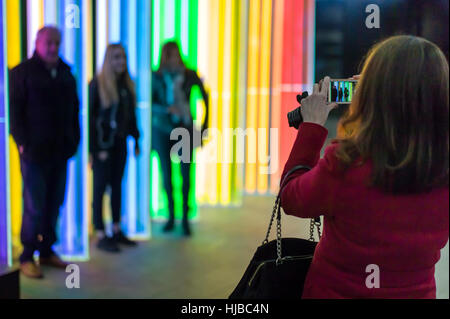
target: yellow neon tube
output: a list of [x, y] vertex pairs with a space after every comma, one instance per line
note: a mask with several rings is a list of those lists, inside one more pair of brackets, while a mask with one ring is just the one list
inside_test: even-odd
[[[249, 22], [248, 67], [247, 101], [247, 129], [256, 131], [258, 123], [257, 119], [258, 113], [257, 107], [258, 101], [259, 71], [260, 27], [260, 0], [250, 0], [249, 7]], [[246, 169], [245, 174], [246, 178], [245, 182], [247, 192], [255, 192], [256, 188], [256, 170], [257, 144], [249, 140], [251, 143], [247, 143], [246, 154]]]
[[[209, 52], [209, 67], [210, 95], [210, 105], [211, 111], [209, 127], [212, 128], [218, 128], [219, 117], [218, 112], [218, 68], [219, 42], [218, 38], [219, 32], [219, 0], [209, 0], [210, 10], [209, 14], [210, 20], [210, 32], [209, 43], [210, 47]], [[218, 201], [218, 186], [219, 182], [217, 166], [215, 163], [209, 163], [204, 166], [208, 166], [208, 176], [206, 180], [208, 193], [208, 202], [215, 205]], [[210, 139], [210, 143], [208, 145], [208, 151], [211, 151], [214, 155], [215, 151], [212, 149], [214, 148], [218, 149], [217, 140]]]
[[230, 103], [231, 87], [231, 31], [232, 9], [231, 2], [226, 0], [221, 0], [221, 22], [223, 38], [221, 42], [223, 43], [221, 60], [219, 63], [222, 69], [221, 76], [223, 80], [221, 94], [222, 119], [221, 123], [222, 139], [222, 143], [221, 147], [222, 151], [221, 178], [221, 204], [227, 204], [230, 200], [230, 177], [231, 155], [230, 150], [232, 147], [232, 143], [228, 128], [230, 128], [230, 115], [231, 107]]
[[[197, 59], [198, 73], [201, 78], [205, 79], [205, 82], [209, 85], [208, 62], [208, 24], [209, 0], [198, 0], [198, 14]], [[196, 169], [196, 179], [197, 183], [195, 188], [196, 190], [196, 198], [200, 203], [207, 202], [207, 193], [206, 182], [208, 166], [203, 164], [202, 169]], [[196, 159], [201, 162], [205, 159], [206, 153], [204, 148], [197, 149], [197, 155]], [[197, 107], [197, 114], [199, 114], [200, 107]], [[201, 120], [203, 117], [198, 116]]]
[[[22, 181], [19, 157], [17, 147], [11, 135], [10, 137], [9, 149], [10, 175], [10, 189], [11, 211], [11, 234], [13, 259], [17, 259], [21, 251], [20, 235], [22, 219]], [[7, 60], [9, 68], [13, 68], [21, 62], [21, 54], [20, 5], [20, 1], [6, 1], [7, 37]]]
[[[230, 116], [230, 128], [236, 128], [238, 125], [236, 117], [238, 113], [237, 110], [238, 106], [237, 99], [237, 92], [238, 88], [237, 83], [237, 74], [239, 66], [239, 47], [238, 43], [239, 37], [239, 28], [238, 24], [239, 20], [239, 0], [232, 0], [231, 7], [231, 19], [229, 29], [231, 30], [230, 57]], [[236, 184], [237, 164], [236, 161], [236, 146], [233, 140], [231, 138], [228, 146], [232, 162], [230, 165], [230, 186], [229, 184], [230, 200], [233, 204], [236, 202], [235, 194], [237, 185]]]
[[261, 29], [260, 71], [259, 104], [259, 121], [258, 128], [263, 130], [258, 131], [258, 158], [257, 187], [259, 193], [266, 193], [268, 186], [268, 181], [269, 175], [264, 172], [268, 172], [268, 165], [267, 160], [269, 145], [268, 141], [269, 133], [269, 107], [270, 71], [271, 43], [272, 11], [272, 0], [262, 0]]

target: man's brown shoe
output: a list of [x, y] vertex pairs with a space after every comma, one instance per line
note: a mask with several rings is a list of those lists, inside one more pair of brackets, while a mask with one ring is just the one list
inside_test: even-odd
[[68, 264], [61, 260], [57, 255], [53, 254], [49, 257], [42, 257], [38, 260], [40, 260], [40, 265], [44, 265], [57, 268], [64, 269], [68, 266]]
[[27, 277], [32, 278], [38, 279], [43, 278], [43, 275], [39, 266], [33, 261], [27, 261], [29, 262], [24, 262], [20, 264], [20, 267], [21, 273]]

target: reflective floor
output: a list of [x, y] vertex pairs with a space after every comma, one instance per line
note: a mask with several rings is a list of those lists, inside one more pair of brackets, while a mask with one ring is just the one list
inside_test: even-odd
[[[153, 238], [149, 241], [140, 243], [138, 247], [125, 250], [117, 256], [100, 252], [91, 244], [91, 260], [87, 263], [79, 263], [81, 276], [80, 289], [67, 289], [65, 283], [67, 274], [63, 271], [44, 269], [46, 277], [41, 281], [32, 280], [22, 277], [22, 298], [195, 298], [227, 298], [240, 279], [256, 248], [264, 239], [273, 205], [274, 196], [246, 196], [242, 206], [235, 208], [201, 208], [199, 220], [193, 225], [194, 237], [187, 239], [181, 237], [181, 226], [171, 235], [161, 233], [162, 224], [153, 223], [152, 228]], [[448, 244], [443, 250], [441, 259], [436, 268], [437, 297], [449, 299], [449, 249]], [[308, 220], [283, 215], [283, 236], [308, 238]], [[326, 125], [329, 131], [328, 144], [335, 135], [338, 119], [345, 110], [345, 105], [332, 111]]]
[[[127, 249], [116, 255], [99, 252], [93, 244], [91, 248], [91, 260], [87, 263], [77, 263], [80, 267], [80, 289], [66, 289], [66, 278], [68, 274], [63, 271], [44, 268], [45, 278], [39, 281], [21, 277], [22, 298], [192, 298], [227, 298], [242, 275], [255, 249], [264, 238], [272, 205], [272, 196], [246, 197], [241, 208], [202, 208], [199, 221], [193, 225], [194, 237], [187, 239], [181, 237], [181, 226], [171, 235], [161, 233], [162, 224], [153, 224], [153, 238], [149, 241], [140, 243], [138, 247]], [[448, 275], [449, 257], [447, 244], [436, 272], [438, 298], [449, 298], [449, 279]], [[294, 236], [307, 237], [308, 228], [307, 221], [288, 216], [283, 216], [283, 236]]]
[[[264, 238], [272, 207], [272, 197], [247, 197], [243, 206], [239, 208], [202, 208], [200, 215], [200, 220], [192, 225], [193, 237], [186, 240], [181, 234], [181, 224], [171, 235], [161, 233], [162, 224], [153, 223], [153, 238], [149, 241], [140, 243], [138, 247], [125, 249], [118, 256], [98, 251], [93, 244], [91, 248], [91, 260], [87, 263], [79, 263], [81, 276], [80, 289], [66, 289], [65, 282], [67, 274], [63, 271], [44, 268], [45, 278], [39, 281], [22, 278], [22, 298], [226, 298], [241, 277], [254, 251]], [[287, 216], [283, 221], [284, 235], [302, 236], [301, 229], [306, 236], [307, 222]]]

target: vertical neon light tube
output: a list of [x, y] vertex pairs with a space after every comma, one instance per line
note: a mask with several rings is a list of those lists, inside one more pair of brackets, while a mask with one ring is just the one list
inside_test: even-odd
[[[148, 124], [150, 120], [150, 112], [149, 107], [150, 96], [148, 92], [150, 85], [150, 42], [148, 30], [150, 30], [150, 2], [145, 0], [121, 1], [121, 18], [122, 24], [120, 32], [121, 36], [120, 40], [128, 52], [128, 60], [131, 75], [135, 82], [136, 86], [137, 101], [136, 116], [139, 130], [141, 134], [140, 142], [141, 148], [141, 155], [136, 158], [134, 154], [135, 142], [133, 137], [128, 137], [128, 156], [122, 186], [122, 227], [128, 236], [135, 239], [148, 239], [150, 235], [149, 206], [150, 202], [149, 175], [150, 158], [149, 154], [150, 144], [150, 129]], [[111, 15], [109, 21], [115, 21]]]
[[[151, 3], [151, 71], [157, 69], [159, 65], [160, 53], [160, 41], [161, 31], [160, 24], [161, 0], [152, 0]], [[151, 187], [151, 210], [152, 218], [156, 217], [159, 211], [159, 202], [160, 192], [159, 159], [155, 150], [150, 155], [150, 161], [151, 169], [150, 167]], [[150, 113], [150, 119], [151, 117], [151, 111]]]
[[283, 48], [282, 79], [281, 110], [280, 138], [283, 137], [280, 141], [280, 168], [284, 167], [296, 136], [296, 130], [288, 127], [288, 123], [285, 119], [285, 114], [290, 111], [296, 103], [295, 95], [302, 91], [307, 90], [311, 92], [313, 82], [314, 66], [314, 23], [315, 0], [310, 0], [306, 1], [285, 0], [284, 4], [283, 25]]
[[57, 23], [57, 16], [58, 6], [59, 2], [56, 0], [44, 0], [44, 20], [46, 24], [56, 25]]
[[[22, 221], [22, 181], [19, 157], [17, 147], [11, 135], [9, 138], [10, 188], [11, 222], [12, 251], [13, 259], [15, 259], [22, 251], [22, 246], [20, 238], [20, 234]], [[8, 67], [12, 68], [19, 64], [22, 58], [21, 35], [21, 6], [19, 1], [7, 1], [5, 0], [6, 4], [7, 37], [8, 41], [7, 52]]]
[[97, 17], [96, 18], [96, 26], [97, 30], [96, 35], [96, 54], [97, 52], [96, 61], [97, 71], [100, 71], [103, 64], [104, 57], [106, 49], [108, 42], [108, 4], [107, 0], [97, 0], [96, 5], [97, 3], [96, 13]]
[[136, 81], [138, 104], [137, 112], [138, 127], [141, 133], [141, 153], [138, 165], [138, 180], [137, 189], [142, 190], [141, 196], [138, 197], [138, 208], [136, 226], [136, 237], [140, 236], [148, 239], [151, 235], [150, 218], [150, 161], [151, 127], [150, 128], [151, 118], [150, 104], [151, 98], [150, 92], [151, 84], [151, 45], [149, 31], [151, 28], [151, 3], [147, 0], [137, 0], [137, 27], [136, 43], [137, 65]]
[[[250, 0], [249, 13], [249, 33], [248, 56], [248, 80], [247, 103], [247, 129], [256, 135], [258, 122], [258, 100], [260, 72], [260, 56], [259, 52], [260, 48], [261, 9], [261, 0]], [[257, 165], [257, 141], [249, 137], [248, 140], [246, 152], [246, 171], [245, 173], [246, 191], [252, 193], [256, 191]]]
[[[274, 3], [273, 36], [272, 69], [272, 94], [270, 127], [280, 130], [281, 120], [281, 107], [282, 65], [283, 32], [284, 0], [275, 0]], [[278, 190], [279, 186], [282, 168], [278, 164], [271, 161], [271, 167], [276, 172], [271, 175], [270, 182], [270, 191], [274, 193]], [[277, 142], [277, 152], [280, 153], [280, 139]], [[276, 170], [273, 166], [274, 165], [278, 166]]]
[[[126, 234], [132, 237], [136, 236], [136, 229], [138, 198], [138, 193], [136, 189], [138, 175], [137, 174], [137, 160], [134, 154], [135, 142], [132, 137], [128, 137], [127, 146], [128, 144], [128, 152], [126, 167], [124, 173], [124, 177], [122, 181], [122, 226], [125, 230]], [[129, 1], [121, 1], [120, 13], [121, 13], [120, 23], [113, 23], [119, 27], [119, 31], [121, 35], [120, 41], [127, 52], [128, 64], [131, 77], [135, 80], [137, 71], [136, 58], [136, 52], [137, 48], [136, 43], [136, 26], [137, 22], [136, 17], [136, 0]], [[145, 196], [144, 192], [140, 193]]]
[[[238, 33], [239, 27], [239, 5], [238, 1], [234, 0], [230, 3], [230, 16], [229, 20], [230, 38], [230, 93], [230, 100], [229, 127], [235, 129], [237, 128], [237, 111], [238, 105], [237, 101], [238, 77], [239, 42], [238, 44], [239, 37]], [[230, 136], [228, 144], [228, 151], [231, 162], [230, 167], [228, 191], [229, 193], [229, 199], [227, 203], [236, 204], [236, 191], [235, 193], [236, 185], [236, 144], [231, 136]]]
[[207, 80], [208, 80], [208, 39], [209, 33], [208, 33], [210, 22], [208, 18], [209, 16], [209, 0], [198, 0], [198, 29], [192, 32], [197, 32], [198, 43], [197, 48], [198, 48], [197, 63], [199, 74]]
[[[89, 155], [88, 152], [89, 129], [88, 116], [88, 84], [93, 76], [93, 7], [92, 0], [82, 0], [83, 15], [84, 19], [82, 20], [83, 24], [82, 40], [85, 46], [84, 54], [84, 58], [82, 58], [82, 102], [84, 106], [81, 116], [82, 120], [81, 124], [83, 129], [83, 152], [83, 162], [87, 164]], [[86, 247], [86, 258], [88, 258], [89, 236], [89, 227], [91, 219], [90, 211], [91, 213], [91, 198], [88, 185], [91, 175], [89, 170], [87, 167], [83, 170], [84, 186], [85, 194], [83, 203], [84, 217], [82, 224], [83, 232], [83, 246]]]
[[[247, 20], [247, 1], [199, 1], [198, 63], [201, 74], [205, 74], [206, 81], [210, 88], [210, 108], [209, 127], [218, 131], [211, 133], [210, 140], [199, 153], [199, 158], [217, 158], [218, 162], [204, 164], [198, 172], [197, 194], [198, 198], [202, 203], [224, 205], [235, 204], [240, 200], [239, 192], [235, 189], [242, 186], [243, 164], [235, 164], [237, 151], [241, 156], [245, 151], [244, 144], [237, 146], [228, 129], [245, 128], [243, 111], [246, 105], [245, 96], [246, 83], [245, 78], [246, 74]], [[242, 176], [237, 176], [239, 171]]]
[[221, 124], [222, 138], [221, 153], [222, 153], [221, 182], [221, 189], [220, 196], [221, 204], [228, 204], [230, 201], [230, 172], [232, 157], [231, 159], [232, 140], [228, 130], [230, 128], [231, 96], [231, 57], [232, 53], [231, 49], [232, 41], [232, 2], [221, 0], [221, 12], [223, 12], [221, 19], [224, 29], [222, 29], [220, 33], [224, 33], [223, 40], [223, 48], [219, 51], [224, 53], [221, 57], [223, 61], [219, 61], [220, 65], [223, 67], [222, 76], [218, 75], [223, 79], [221, 96], [222, 118]]
[[35, 41], [37, 32], [44, 24], [43, 17], [44, 19], [43, 6], [43, 0], [27, 0], [27, 23], [28, 29], [27, 27], [28, 45], [28, 57], [31, 57], [34, 51], [35, 47]]
[[303, 61], [305, 58], [304, 43], [305, 39], [304, 32], [304, 21], [305, 17], [304, 6], [304, 1], [294, 1], [293, 4], [294, 5], [293, 12], [295, 12], [295, 17], [292, 18], [293, 26], [292, 41], [293, 39], [292, 63], [293, 67], [292, 72], [292, 82], [293, 84], [292, 101], [296, 101], [295, 100], [296, 93], [304, 90], [303, 86], [305, 82], [304, 73], [305, 70]]
[[175, 0], [165, 0], [161, 3], [163, 3], [163, 13], [162, 17], [164, 17], [162, 23], [163, 21], [163, 29], [162, 27], [163, 35], [163, 39], [168, 40], [174, 39], [175, 37]]
[[224, 116], [228, 116], [223, 111], [223, 93], [224, 73], [224, 69], [223, 60], [225, 56], [224, 48], [225, 36], [225, 18], [224, 1], [220, 0], [218, 2], [219, 13], [218, 20], [218, 54], [214, 57], [216, 58], [215, 62], [217, 65], [217, 120], [217, 126], [216, 126], [221, 137], [217, 139], [217, 150], [219, 162], [217, 164], [217, 185], [219, 194], [217, 195], [220, 203], [222, 199], [222, 190], [224, 186], [224, 179], [222, 173], [222, 167], [226, 165], [223, 161], [224, 161], [223, 150], [224, 149], [223, 144], [224, 133], [223, 129], [222, 120]]
[[[293, 56], [294, 45], [293, 20], [298, 16], [298, 12], [294, 12], [294, 2], [297, 0], [285, 0], [284, 4], [283, 31], [283, 49], [282, 58], [283, 58], [282, 69], [281, 115], [286, 114], [292, 110], [292, 104], [295, 100], [292, 75], [294, 71], [293, 68], [293, 59], [299, 57]], [[289, 128], [285, 120], [283, 120], [284, 115], [281, 119], [280, 132], [279, 136], [284, 138], [280, 142], [280, 167], [284, 167], [285, 162], [286, 162], [290, 152], [292, 143], [290, 142], [295, 139], [296, 133], [295, 129]]]
[[307, 33], [306, 38], [307, 36], [306, 62], [305, 62], [307, 69], [307, 83], [310, 83], [310, 86], [306, 89], [311, 92], [315, 79], [315, 32], [316, 28], [315, 21], [315, 0], [306, 0], [306, 4], [305, 11], [307, 21], [306, 25], [307, 25], [306, 29]]
[[[217, 59], [219, 52], [219, 4], [218, 0], [212, 0], [209, 2], [210, 8], [209, 16], [211, 24], [209, 28], [210, 32], [209, 43], [209, 74], [210, 96], [210, 107], [211, 111], [209, 128], [218, 128], [218, 101], [219, 97], [218, 78], [218, 63]], [[214, 204], [218, 203], [218, 179], [217, 165], [213, 162], [206, 165], [208, 168], [208, 175], [206, 188], [208, 192], [207, 198], [209, 203]], [[207, 151], [210, 151], [214, 156], [218, 146], [218, 141], [213, 138], [207, 146]]]
[[[135, 81], [136, 75], [136, 29], [134, 25], [136, 22], [136, 1], [127, 1], [115, 0], [109, 2], [109, 13], [108, 18], [109, 22], [109, 43], [121, 43], [124, 47], [127, 53], [128, 63], [131, 78]], [[122, 228], [127, 236], [134, 237], [136, 234], [137, 191], [136, 193], [137, 175], [137, 160], [134, 154], [135, 144], [134, 138], [129, 136], [127, 139], [127, 159], [122, 182], [121, 220]], [[104, 207], [104, 209], [110, 211], [110, 207]]]
[[108, 19], [112, 22], [108, 24], [109, 32], [108, 34], [109, 38], [109, 43], [116, 43], [120, 42], [121, 37], [120, 36], [121, 15], [120, 0], [108, 0], [109, 11], [108, 12], [109, 14]]
[[6, 39], [6, 21], [5, 12], [6, 10], [5, 1], [2, 0], [0, 4], [0, 63], [0, 151], [0, 237], [0, 266], [12, 266], [11, 239], [10, 208], [9, 202], [10, 198], [9, 185], [9, 150], [8, 104], [7, 62]]
[[[138, 39], [138, 10], [138, 4], [139, 0], [131, 0], [127, 1], [122, 1], [122, 7], [121, 11], [126, 13], [126, 17], [122, 16], [121, 20], [126, 22], [126, 30], [121, 30], [122, 37], [121, 41], [125, 47], [125, 49], [127, 52], [129, 69], [132, 76], [135, 78], [137, 73], [137, 57], [138, 41], [142, 40], [144, 39]], [[139, 28], [142, 29], [142, 25], [139, 25]], [[124, 34], [127, 37], [124, 40]]]
[[271, 47], [272, 15], [272, 0], [262, 0], [261, 15], [261, 33], [260, 68], [260, 77], [258, 112], [258, 130], [257, 177], [257, 189], [258, 193], [265, 193], [268, 188], [268, 181], [269, 177], [268, 172], [269, 164], [267, 160], [269, 153], [269, 112], [270, 98], [269, 94], [270, 86], [270, 69]]
[[[182, 30], [184, 29], [188, 30], [187, 39], [187, 46], [185, 49], [187, 53], [186, 59], [188, 68], [198, 71], [198, 48], [198, 0], [186, 0], [181, 7], [182, 24], [179, 26], [182, 28], [180, 36], [182, 37], [186, 33]], [[188, 199], [190, 210], [189, 215], [189, 219], [194, 220], [198, 219], [199, 213], [196, 194], [197, 182], [197, 164], [194, 163], [191, 167], [190, 176], [190, 182], [191, 188]], [[200, 90], [198, 86], [194, 86], [191, 92], [190, 101], [191, 111], [194, 121], [194, 125], [199, 125], [196, 127], [200, 128], [200, 124], [199, 124], [203, 117], [203, 108], [204, 102], [201, 96]], [[193, 150], [193, 158], [196, 159], [199, 148]], [[202, 112], [198, 112], [201, 106]], [[207, 83], [204, 84], [207, 88]]]
[[[74, 242], [77, 225], [76, 220], [76, 201], [75, 197], [77, 191], [76, 187], [75, 164], [75, 158], [73, 158], [68, 160], [67, 169], [67, 176], [65, 202], [63, 206], [63, 211], [59, 220], [60, 227], [63, 230], [59, 232], [59, 239], [61, 247], [57, 250], [67, 258], [68, 258], [75, 253], [75, 246]], [[75, 55], [75, 39], [76, 35], [70, 30], [60, 26], [63, 33], [61, 48], [61, 52], [64, 58], [71, 66], [76, 66], [70, 71], [76, 76], [77, 69], [76, 68], [77, 61]], [[65, 16], [65, 6], [69, 3], [65, 0], [62, 7], [62, 16], [59, 17], [63, 27], [65, 25], [65, 21], [61, 21]], [[43, 24], [47, 24], [46, 20]]]
[[152, 40], [152, 66], [151, 64], [153, 70], [157, 69], [159, 64], [160, 54], [160, 45], [161, 41], [160, 39], [161, 29], [160, 25], [161, 25], [160, 19], [161, 5], [161, 0], [153, 0], [152, 3], [152, 30], [151, 34]]
[[107, 18], [109, 23], [108, 24], [108, 36], [107, 38], [108, 42], [107, 44], [120, 42], [121, 38], [120, 29], [121, 15], [120, 0], [108, 0], [107, 5], [108, 5]]
[[[239, 54], [237, 60], [238, 61], [237, 66], [237, 105], [235, 119], [237, 128], [245, 128], [246, 124], [247, 92], [248, 60], [247, 61], [248, 53], [248, 41], [249, 35], [248, 31], [249, 23], [248, 19], [249, 13], [249, 4], [248, 0], [243, 1], [238, 1], [238, 7], [239, 13], [238, 18], [239, 20], [237, 29], [238, 37]], [[234, 203], [239, 204], [242, 200], [242, 190], [245, 189], [244, 181], [245, 173], [245, 162], [237, 164], [236, 171], [236, 179], [234, 185]], [[236, 154], [245, 154], [245, 144], [240, 145], [236, 143]]]
[[181, 1], [180, 16], [181, 14], [180, 21], [180, 32], [181, 46], [182, 54], [185, 58], [189, 56], [189, 6], [189, 0], [180, 0]]
[[[151, 65], [152, 71], [156, 71], [159, 67], [160, 53], [160, 47], [163, 29], [161, 20], [162, 10], [162, 5], [161, 0], [151, 0], [152, 5], [151, 34], [151, 45], [152, 49], [151, 60], [152, 58]], [[159, 160], [158, 153], [154, 150], [151, 154], [151, 207], [152, 219], [158, 218], [163, 206], [160, 203], [160, 198], [162, 194], [160, 185], [161, 179]]]
[[187, 20], [187, 26], [189, 31], [188, 36], [189, 40], [187, 49], [188, 55], [188, 62], [189, 60], [188, 67], [194, 69], [198, 69], [198, 36], [199, 12], [200, 8], [199, 7], [199, 0], [188, 0], [188, 7], [187, 12], [182, 11], [182, 15], [186, 15], [188, 19]]
[[[59, 241], [57, 244], [56, 250], [67, 260], [86, 260], [89, 258], [88, 235], [87, 220], [88, 216], [87, 203], [87, 169], [88, 164], [87, 147], [88, 140], [87, 115], [87, 83], [83, 81], [86, 79], [83, 60], [86, 59], [85, 52], [83, 48], [86, 38], [86, 26], [85, 19], [89, 19], [88, 2], [81, 0], [66, 0], [61, 2], [58, 11], [58, 25], [63, 34], [62, 51], [62, 56], [67, 63], [72, 66], [72, 72], [77, 82], [78, 95], [80, 100], [79, 113], [79, 121], [81, 129], [81, 136], [80, 143], [77, 154], [68, 161], [66, 197], [62, 209], [59, 221], [58, 234]], [[66, 23], [66, 8], [74, 4], [80, 11], [80, 29], [68, 27]]]
[[[109, 43], [109, 14], [110, 4], [108, 0], [96, 0], [96, 17], [95, 21], [96, 27], [96, 39], [95, 43], [96, 49], [96, 71], [94, 77], [101, 71], [104, 61], [107, 46]], [[103, 202], [103, 216], [104, 216], [106, 232], [111, 232], [111, 212], [108, 199], [109, 199], [109, 196], [105, 196]], [[93, 173], [91, 168], [87, 168], [89, 169], [91, 178], [90, 182], [91, 188], [90, 193], [92, 194], [93, 190]], [[91, 196], [91, 203], [92, 205], [93, 194]]]
[[[209, 13], [209, 0], [198, 0], [198, 30], [193, 30], [198, 32], [198, 45], [197, 43], [198, 52], [197, 61], [199, 76], [209, 83], [208, 62], [208, 35], [209, 25], [208, 21]], [[202, 164], [202, 169], [196, 170], [196, 199], [200, 202], [207, 202], [206, 193], [207, 193], [206, 182], [209, 164]], [[197, 152], [197, 159], [199, 163], [204, 163], [207, 153], [204, 147]]]

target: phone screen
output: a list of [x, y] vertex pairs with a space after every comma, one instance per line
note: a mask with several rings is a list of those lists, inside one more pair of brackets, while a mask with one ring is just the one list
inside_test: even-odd
[[330, 79], [330, 85], [328, 95], [328, 102], [334, 102], [340, 104], [350, 104], [352, 100], [352, 97], [354, 94], [357, 82], [356, 80], [340, 79]]

